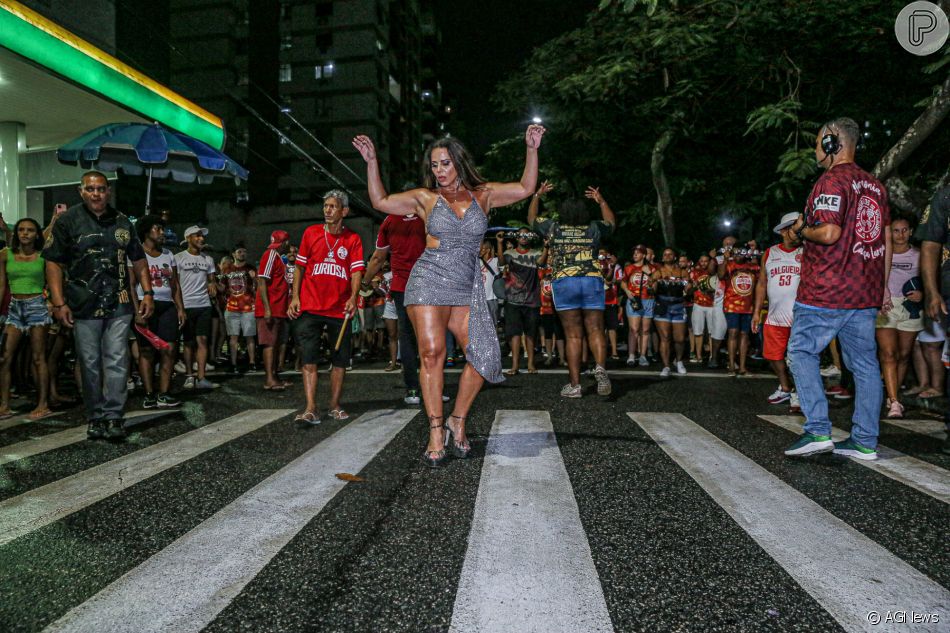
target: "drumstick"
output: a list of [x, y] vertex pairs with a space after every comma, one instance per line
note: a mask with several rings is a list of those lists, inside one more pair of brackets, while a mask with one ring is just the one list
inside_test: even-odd
[[344, 321], [337, 339], [335, 344], [334, 351], [338, 351], [340, 348], [346, 328], [351, 317], [350, 312], [345, 315]]

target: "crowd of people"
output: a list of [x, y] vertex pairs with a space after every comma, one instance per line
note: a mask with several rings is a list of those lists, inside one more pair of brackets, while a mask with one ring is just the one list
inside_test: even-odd
[[[274, 230], [256, 268], [241, 243], [217, 264], [207, 250], [208, 228], [190, 226], [179, 245], [165, 215], [147, 215], [134, 222], [110, 206], [110, 187], [103, 173], [86, 172], [79, 187], [82, 203], [57, 212], [45, 231], [31, 218], [17, 221], [0, 256], [0, 285], [8, 298], [0, 379], [0, 417], [10, 417], [11, 379], [34, 383], [37, 402], [29, 417], [39, 420], [67, 401], [57, 388], [65, 349], [73, 345], [90, 438], [123, 439], [123, 413], [129, 388], [141, 383], [144, 408], [177, 408], [172, 376], [182, 374], [186, 391], [215, 389], [207, 374], [219, 362], [232, 372], [261, 369], [264, 390], [282, 391], [291, 385], [280, 373], [292, 357], [301, 371], [305, 405], [295, 419], [302, 427], [321, 423], [317, 402], [318, 366], [329, 361], [329, 418], [346, 420], [342, 385], [355, 357], [387, 359], [386, 371], [402, 370], [407, 405], [425, 405], [431, 433], [422, 461], [435, 468], [470, 451], [464, 423], [483, 383], [538, 372], [539, 365], [567, 367], [569, 381], [559, 391], [564, 398], [583, 397], [582, 374], [592, 376], [599, 396], [612, 394], [608, 361], [667, 377], [688, 374], [688, 364], [724, 369], [738, 380], [751, 374], [750, 358], [766, 361], [779, 383], [767, 401], [805, 414], [805, 432], [785, 453], [796, 457], [827, 451], [874, 460], [881, 406], [889, 419], [903, 417], [906, 397], [934, 398], [945, 394], [943, 301], [938, 278], [939, 252], [947, 241], [947, 194], [941, 191], [915, 233], [924, 246], [913, 246], [916, 217], [891, 216], [884, 187], [853, 162], [858, 130], [851, 119], [837, 119], [824, 125], [816, 141], [816, 158], [824, 170], [801, 213], [786, 213], [774, 227], [775, 243], [762, 250], [756, 241], [727, 236], [707, 252], [693, 254], [636, 244], [626, 257], [610, 248], [618, 241], [616, 216], [597, 186], [542, 210], [542, 200], [556, 188], [549, 182], [538, 184], [538, 152], [545, 129], [533, 124], [525, 134], [526, 158], [520, 182], [489, 182], [480, 175], [463, 145], [453, 138], [438, 139], [427, 151], [422, 187], [398, 193], [385, 192], [372, 139], [358, 135], [353, 144], [366, 162], [371, 204], [387, 215], [367, 261], [360, 236], [344, 225], [350, 209], [347, 193], [335, 189], [323, 196], [323, 222], [308, 227], [295, 247], [288, 231]], [[847, 441], [831, 442], [827, 398], [855, 398], [854, 427]], [[522, 227], [488, 231], [490, 210], [531, 198]], [[444, 368], [464, 363], [451, 415], [445, 417]]]

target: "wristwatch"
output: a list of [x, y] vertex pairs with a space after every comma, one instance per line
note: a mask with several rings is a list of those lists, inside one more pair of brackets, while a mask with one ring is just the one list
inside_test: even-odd
[[154, 290], [148, 289], [150, 290], [143, 290], [143, 296], [154, 296], [155, 293]]

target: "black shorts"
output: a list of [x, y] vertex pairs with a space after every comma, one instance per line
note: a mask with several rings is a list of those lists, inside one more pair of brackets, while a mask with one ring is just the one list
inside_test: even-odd
[[211, 333], [211, 327], [214, 308], [210, 306], [198, 308], [185, 308], [187, 318], [182, 331], [184, 342], [189, 343], [195, 341], [196, 337], [209, 337]]
[[504, 306], [505, 330], [505, 334], [506, 338], [511, 338], [517, 336], [524, 335], [531, 338], [535, 337], [540, 316], [540, 307], [537, 306], [533, 307], [518, 305], [514, 305], [506, 302]]
[[612, 330], [616, 331], [619, 327], [618, 309], [618, 305], [614, 304], [606, 304], [604, 312], [604, 321], [605, 329], [609, 331]]
[[[174, 302], [164, 301], [155, 301], [153, 313], [149, 319], [147, 325], [148, 329], [160, 338], [174, 347], [177, 343], [179, 331], [177, 311]], [[151, 344], [133, 327], [132, 329], [136, 336], [141, 346], [151, 348]]]
[[328, 345], [331, 352], [331, 362], [334, 367], [348, 368], [350, 360], [351, 334], [352, 330], [348, 322], [339, 350], [332, 351], [345, 319], [328, 317], [307, 313], [303, 313], [293, 324], [293, 335], [301, 351], [301, 364], [306, 365], [314, 365], [318, 363], [321, 346], [322, 336], [326, 331]]
[[562, 340], [565, 338], [564, 335], [563, 327], [558, 316], [552, 313], [553, 314], [540, 314], [540, 327], [543, 329], [545, 337], [550, 338], [553, 334], [555, 338]]

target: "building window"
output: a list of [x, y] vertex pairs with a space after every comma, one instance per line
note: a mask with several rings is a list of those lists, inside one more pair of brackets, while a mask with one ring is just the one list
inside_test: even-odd
[[333, 43], [332, 33], [329, 32], [317, 34], [315, 37], [315, 46], [319, 53], [324, 55], [328, 53]]
[[378, 50], [378, 51], [382, 52], [384, 50], [384, 46], [381, 40], [377, 39], [376, 42], [376, 46]]
[[315, 66], [314, 69], [316, 79], [327, 79], [333, 76], [335, 71], [335, 65], [331, 62], [329, 62], [324, 64]]
[[290, 50], [293, 45], [293, 39], [291, 35], [284, 35], [281, 39], [280, 50]]
[[401, 102], [401, 86], [395, 79], [391, 74], [389, 80], [389, 92], [394, 99], [398, 102]]
[[292, 79], [292, 68], [290, 64], [281, 64], [279, 68], [279, 82], [290, 82]]

